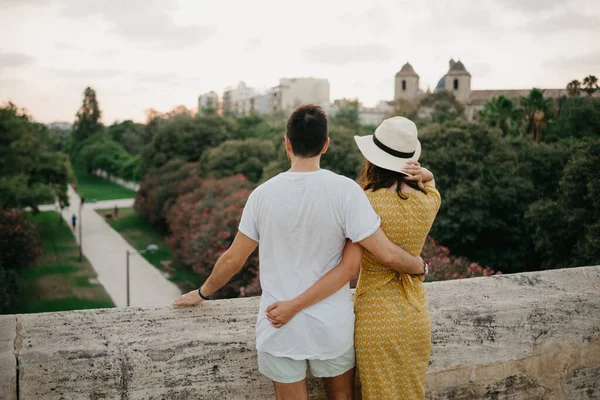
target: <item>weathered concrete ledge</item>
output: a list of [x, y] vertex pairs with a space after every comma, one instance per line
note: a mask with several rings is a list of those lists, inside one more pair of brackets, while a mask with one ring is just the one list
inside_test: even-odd
[[[0, 316], [0, 399], [264, 399], [273, 397], [272, 385], [257, 372], [254, 344], [254, 325], [258, 302], [256, 298], [209, 302], [194, 309], [148, 308], [129, 308], [4, 316]], [[433, 324], [433, 350], [427, 383], [428, 399], [600, 399], [600, 267], [581, 268], [433, 283], [427, 285]], [[320, 399], [325, 397], [318, 382], [311, 382], [311, 398]]]

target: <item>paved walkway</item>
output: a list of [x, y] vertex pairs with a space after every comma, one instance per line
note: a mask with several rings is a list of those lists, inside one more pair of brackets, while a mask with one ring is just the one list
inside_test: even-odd
[[[96, 213], [95, 209], [112, 208], [116, 205], [120, 208], [133, 206], [134, 199], [122, 199], [118, 200], [101, 201], [94, 203], [85, 203], [81, 212], [83, 245], [83, 253], [90, 262], [97, 273], [99, 282], [103, 285], [117, 307], [126, 307], [126, 250], [135, 251], [101, 216]], [[140, 255], [132, 254], [130, 258], [130, 298], [131, 306], [150, 306], [163, 307], [171, 304], [174, 299], [181, 294], [180, 289]], [[79, 196], [69, 187], [69, 199], [71, 206], [63, 210], [63, 218], [71, 227], [71, 218], [74, 212], [77, 216], [79, 225]], [[41, 211], [58, 210], [56, 205], [47, 205], [39, 207]], [[79, 242], [79, 226], [75, 236]]]

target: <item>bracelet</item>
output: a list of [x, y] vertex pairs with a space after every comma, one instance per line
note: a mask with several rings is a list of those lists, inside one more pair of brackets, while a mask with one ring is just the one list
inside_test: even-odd
[[208, 296], [204, 296], [201, 292], [201, 288], [199, 288], [198, 291], [199, 296], [204, 300], [210, 300], [210, 295]]

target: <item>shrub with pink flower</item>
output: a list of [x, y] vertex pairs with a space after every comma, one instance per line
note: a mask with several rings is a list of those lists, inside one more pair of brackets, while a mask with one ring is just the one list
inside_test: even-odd
[[[175, 257], [175, 262], [193, 269], [204, 281], [209, 276], [217, 260], [230, 246], [236, 234], [242, 211], [248, 197], [252, 190], [253, 186], [244, 176], [238, 175], [233, 177], [222, 179], [207, 179], [201, 180], [195, 190], [179, 196], [176, 202], [170, 208], [166, 218], [167, 223], [170, 233], [167, 242], [172, 249]], [[260, 289], [258, 275], [258, 255], [256, 251], [248, 260], [240, 272], [234, 276], [230, 282], [215, 294], [222, 298], [251, 296], [260, 294]]]
[[499, 271], [495, 271], [488, 267], [484, 267], [463, 257], [459, 257], [451, 256], [448, 248], [440, 245], [429, 235], [420, 256], [429, 264], [430, 272], [427, 281], [436, 281], [486, 276], [497, 275], [502, 273]]

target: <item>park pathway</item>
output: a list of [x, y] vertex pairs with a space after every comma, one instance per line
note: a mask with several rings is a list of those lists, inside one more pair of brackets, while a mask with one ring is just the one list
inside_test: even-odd
[[[71, 218], [74, 213], [78, 216], [78, 225], [82, 221], [83, 252], [97, 273], [99, 282], [103, 285], [117, 307], [126, 307], [126, 249], [133, 252], [137, 250], [130, 246], [121, 235], [112, 228], [95, 210], [112, 208], [116, 205], [120, 208], [133, 206], [134, 199], [128, 199], [101, 201], [94, 203], [85, 203], [81, 212], [81, 221], [79, 219], [79, 197], [69, 186], [69, 197], [70, 207], [64, 209], [62, 215], [66, 222], [71, 226]], [[164, 307], [170, 305], [173, 300], [182, 293], [180, 289], [140, 255], [133, 253], [130, 257], [130, 298], [131, 306], [145, 306]], [[40, 206], [41, 211], [55, 210], [59, 211], [55, 205]], [[79, 226], [74, 235], [79, 243]]]

